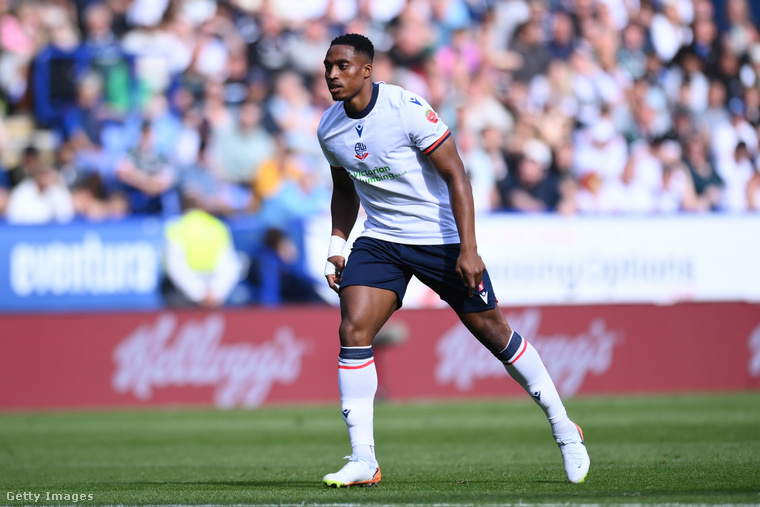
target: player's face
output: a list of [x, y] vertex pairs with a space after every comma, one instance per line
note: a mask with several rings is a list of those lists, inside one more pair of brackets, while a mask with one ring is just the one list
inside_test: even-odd
[[371, 75], [372, 65], [366, 55], [355, 51], [352, 46], [342, 45], [335, 45], [330, 47], [324, 60], [325, 72], [325, 79], [330, 93], [334, 101], [349, 101], [361, 91], [365, 84], [366, 78]]

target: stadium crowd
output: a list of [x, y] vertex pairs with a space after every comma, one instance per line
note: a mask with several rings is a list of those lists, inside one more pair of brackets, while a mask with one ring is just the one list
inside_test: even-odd
[[424, 0], [0, 0], [0, 150], [4, 167], [0, 174], [0, 210], [9, 223], [113, 219], [132, 214], [178, 214], [188, 201], [214, 215], [257, 214], [274, 227], [292, 219], [327, 212], [331, 179], [315, 135], [319, 119], [332, 102], [324, 82], [322, 60], [332, 38], [347, 31], [367, 34], [375, 43], [374, 79], [400, 85], [427, 98], [455, 135], [473, 186], [477, 211], [554, 212], [564, 214], [643, 214], [760, 211], [760, 38], [747, 0]]

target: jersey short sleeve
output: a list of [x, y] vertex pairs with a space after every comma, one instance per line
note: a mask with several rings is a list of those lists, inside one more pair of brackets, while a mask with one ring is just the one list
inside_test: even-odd
[[405, 90], [403, 94], [403, 103], [401, 112], [405, 127], [410, 139], [423, 153], [430, 155], [451, 134], [447, 126], [428, 103], [425, 99]]

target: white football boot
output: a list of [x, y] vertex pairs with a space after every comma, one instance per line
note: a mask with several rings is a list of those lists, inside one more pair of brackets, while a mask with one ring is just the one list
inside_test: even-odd
[[564, 466], [568, 479], [572, 483], [579, 483], [583, 482], [588, 473], [590, 465], [590, 459], [585, 444], [581, 428], [576, 424], [577, 431], [566, 435], [560, 435], [555, 438], [558, 444], [563, 458]]
[[379, 483], [381, 479], [381, 472], [377, 462], [371, 462], [361, 458], [352, 456], [345, 456], [349, 461], [341, 470], [335, 473], [331, 473], [324, 476], [323, 481], [325, 485], [336, 488], [354, 486], [373, 486]]

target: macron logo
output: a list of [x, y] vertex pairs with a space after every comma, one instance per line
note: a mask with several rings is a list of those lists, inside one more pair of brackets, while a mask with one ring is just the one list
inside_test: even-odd
[[362, 136], [363, 130], [363, 125], [356, 125], [355, 128], [360, 138]]
[[484, 292], [480, 292], [479, 295], [486, 305], [487, 303], [488, 305], [488, 291], [482, 291]]
[[342, 410], [343, 417], [347, 420], [348, 416], [350, 412], [350, 409], [344, 409], [345, 410]]
[[415, 97], [411, 97], [413, 98], [410, 98], [410, 102], [417, 104], [417, 105], [422, 106], [422, 105]]

